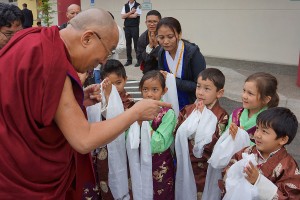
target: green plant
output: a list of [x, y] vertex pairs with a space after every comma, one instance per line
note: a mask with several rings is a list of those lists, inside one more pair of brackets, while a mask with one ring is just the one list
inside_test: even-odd
[[52, 25], [53, 21], [53, 14], [57, 13], [57, 11], [55, 10], [53, 10], [54, 5], [56, 5], [56, 3], [51, 0], [42, 0], [41, 3], [41, 4], [38, 8], [39, 12], [39, 16], [38, 17], [40, 18], [43, 25], [48, 27]]

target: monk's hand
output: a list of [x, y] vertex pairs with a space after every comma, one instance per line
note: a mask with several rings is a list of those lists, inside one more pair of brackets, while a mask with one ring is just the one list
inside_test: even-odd
[[108, 102], [109, 98], [112, 88], [112, 84], [110, 80], [108, 79], [110, 78], [106, 78], [101, 82], [102, 86], [106, 101]]
[[229, 132], [232, 137], [234, 141], [237, 134], [238, 130], [238, 126], [234, 123], [233, 122], [230, 124], [229, 131]]
[[100, 88], [100, 84], [94, 84], [90, 85], [85, 88], [84, 89], [84, 100], [83, 104], [85, 107], [93, 105], [101, 101], [101, 96], [100, 92], [101, 92]]
[[250, 161], [248, 165], [244, 168], [244, 173], [246, 173], [246, 177], [245, 177], [253, 186], [257, 180], [259, 175], [259, 171], [257, 167], [253, 165], [251, 161]]
[[196, 109], [200, 111], [202, 114], [202, 110], [203, 111], [205, 106], [202, 100], [200, 102], [199, 100], [196, 104]]
[[164, 77], [166, 80], [168, 72], [166, 71], [160, 70], [160, 74], [161, 72]]
[[169, 103], [163, 102], [155, 100], [149, 99], [143, 99], [135, 104], [132, 108], [135, 112], [133, 113], [136, 113], [137, 121], [147, 121], [152, 120], [157, 116], [161, 109], [161, 107], [166, 107], [170, 108], [173, 106]]

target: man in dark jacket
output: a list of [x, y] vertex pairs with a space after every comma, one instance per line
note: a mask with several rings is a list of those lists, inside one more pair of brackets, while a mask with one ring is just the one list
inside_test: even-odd
[[23, 4], [23, 8], [22, 12], [24, 16], [24, 20], [25, 19], [23, 23], [23, 27], [24, 29], [27, 28], [32, 27], [33, 23], [33, 15], [31, 10], [27, 9], [27, 4], [25, 3]]
[[145, 73], [152, 70], [157, 70], [158, 68], [158, 62], [157, 60], [160, 47], [156, 38], [156, 29], [157, 25], [161, 18], [161, 14], [156, 10], [152, 10], [147, 13], [146, 18], [146, 22], [147, 30], [139, 37], [137, 45], [137, 56], [138, 62], [141, 66], [141, 70]]

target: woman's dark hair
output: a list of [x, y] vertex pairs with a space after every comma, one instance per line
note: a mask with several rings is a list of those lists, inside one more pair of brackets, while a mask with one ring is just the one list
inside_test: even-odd
[[165, 79], [162, 73], [158, 70], [151, 70], [153, 71], [148, 71], [148, 72], [144, 74], [140, 81], [139, 85], [139, 89], [141, 90], [143, 86], [145, 81], [151, 79], [155, 80], [159, 80], [160, 83], [162, 87], [162, 89], [165, 89], [166, 85], [165, 84]]
[[276, 139], [281, 138], [287, 136], [289, 137], [287, 144], [290, 144], [293, 140], [297, 132], [298, 126], [298, 121], [296, 117], [293, 112], [287, 108], [279, 107], [275, 107], [266, 110], [260, 113], [257, 118], [256, 122], [258, 126], [262, 126], [264, 128], [269, 128], [273, 129], [277, 136]]
[[176, 31], [178, 33], [176, 34], [181, 34], [182, 31], [181, 26], [178, 20], [172, 17], [165, 17], [161, 19], [157, 26], [157, 31], [159, 30], [161, 26], [166, 26], [170, 28], [173, 31], [174, 35]]
[[10, 27], [11, 27], [12, 23], [13, 23], [16, 21], [22, 22], [21, 23], [21, 25], [24, 21], [24, 17], [21, 10], [16, 6], [12, 4], [2, 3], [0, 3], [0, 27], [5, 27], [3, 26]]
[[267, 103], [268, 108], [277, 107], [279, 102], [279, 97], [277, 93], [277, 88], [278, 82], [276, 78], [272, 75], [268, 73], [262, 72], [258, 72], [251, 75], [247, 78], [245, 82], [251, 82], [251, 81], [255, 82], [258, 92], [260, 96], [260, 100], [262, 100], [269, 96], [271, 97], [271, 100]]

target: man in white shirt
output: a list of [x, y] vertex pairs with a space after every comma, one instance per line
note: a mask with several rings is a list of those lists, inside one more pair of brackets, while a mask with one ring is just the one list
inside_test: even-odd
[[[126, 41], [127, 61], [124, 65], [124, 66], [128, 66], [132, 64], [132, 58], [131, 54], [132, 50], [132, 40], [133, 38], [135, 52], [137, 52], [137, 42], [139, 37], [139, 33], [140, 15], [142, 14], [141, 5], [135, 1], [133, 0], [129, 0], [123, 7], [121, 13], [122, 19], [124, 19], [124, 28]], [[140, 63], [136, 63], [135, 66], [138, 67]]]

